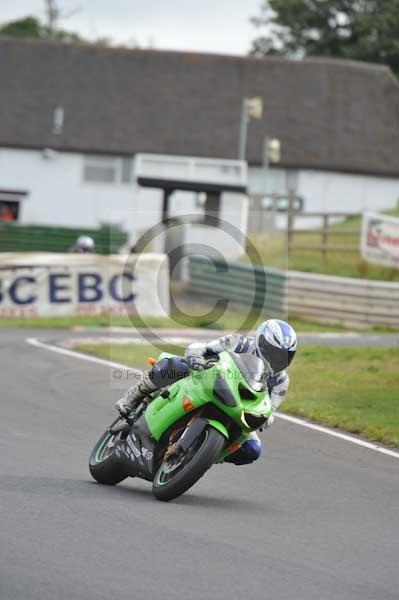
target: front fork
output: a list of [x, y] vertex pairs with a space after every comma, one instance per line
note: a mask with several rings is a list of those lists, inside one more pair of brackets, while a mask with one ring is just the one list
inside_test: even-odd
[[188, 423], [179, 439], [168, 448], [164, 456], [164, 460], [168, 459], [173, 455], [180, 455], [188, 450], [199, 436], [210, 426], [219, 431], [228, 441], [229, 437], [227, 429], [223, 424], [218, 421], [200, 416], [194, 416]]

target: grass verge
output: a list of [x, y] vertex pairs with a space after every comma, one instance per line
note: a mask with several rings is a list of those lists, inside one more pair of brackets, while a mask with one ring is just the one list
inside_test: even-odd
[[[142, 327], [144, 322], [148, 328], [194, 328], [199, 327], [224, 330], [243, 330], [248, 331], [249, 328], [254, 328], [267, 317], [254, 315], [251, 320], [250, 327], [243, 327], [247, 316], [240, 311], [229, 310], [221, 318], [214, 322], [201, 315], [184, 317], [184, 321], [172, 318], [152, 318], [148, 317], [141, 319], [122, 317], [111, 317], [104, 315], [85, 317], [50, 317], [18, 318], [14, 317], [6, 318], [0, 318], [0, 328], [51, 329], [68, 329], [74, 327], [108, 327], [112, 326], [127, 327]], [[347, 330], [343, 327], [317, 323], [293, 317], [290, 322], [298, 331], [307, 332], [343, 332]], [[386, 328], [382, 331], [391, 331]]]
[[340, 428], [389, 445], [399, 446], [399, 349], [365, 348], [346, 348], [319, 346], [306, 346], [301, 349], [290, 370], [292, 386], [286, 401], [283, 405], [284, 411], [296, 415], [305, 417], [331, 427]]
[[[375, 441], [399, 447], [399, 349], [343, 348], [319, 346], [305, 346], [299, 351], [290, 369], [291, 385], [289, 394], [282, 406], [283, 411], [291, 414], [308, 418], [330, 427], [339, 428], [358, 434]], [[78, 349], [83, 352], [126, 364], [130, 366], [147, 367], [147, 356], [157, 356], [160, 351], [149, 345], [81, 345]], [[173, 352], [173, 347], [166, 345], [161, 350]]]
[[[172, 318], [156, 318], [146, 317], [142, 319], [123, 317], [111, 317], [104, 315], [85, 317], [50, 317], [18, 318], [14, 317], [6, 318], [0, 318], [0, 329], [68, 329], [82, 327], [86, 328], [109, 327], [143, 327], [143, 321], [146, 328], [206, 328], [220, 330], [247, 331], [256, 327], [267, 318], [275, 318], [275, 315], [253, 315], [249, 326], [243, 327], [247, 316], [240, 311], [229, 310], [221, 318], [214, 322], [202, 316], [186, 316], [183, 321]], [[293, 316], [288, 318], [289, 322], [298, 332], [311, 333], [319, 333], [326, 332], [335, 333], [346, 332], [351, 330], [343, 326], [324, 324], [302, 319]], [[394, 328], [382, 326], [377, 326], [360, 330], [364, 333], [370, 332], [391, 333], [397, 332]]]
[[[375, 265], [365, 262], [362, 258], [360, 252], [361, 219], [357, 217], [350, 217], [344, 221], [330, 226], [328, 242], [329, 245], [343, 245], [356, 246], [360, 251], [343, 252], [339, 251], [329, 251], [325, 260], [320, 250], [291, 249], [288, 253], [286, 243], [286, 237], [284, 233], [272, 235], [259, 234], [248, 237], [257, 250], [263, 265], [276, 268], [324, 274], [337, 276], [392, 281], [399, 281], [399, 269]], [[308, 245], [316, 245], [321, 243], [322, 229], [315, 228], [314, 232], [306, 233], [294, 233], [293, 243]], [[247, 258], [255, 262], [259, 259], [252, 251], [249, 245]], [[390, 215], [399, 216], [399, 211], [388, 211]], [[339, 231], [348, 232], [344, 235], [338, 235]]]
[[[123, 344], [119, 345], [101, 344], [83, 344], [75, 347], [76, 350], [95, 356], [109, 360], [125, 364], [130, 367], [145, 368], [149, 368], [148, 357], [153, 357], [157, 358], [160, 352], [165, 352], [176, 353], [176, 346], [168, 344], [161, 345], [156, 348], [149, 344]], [[182, 354], [184, 349], [180, 349]]]

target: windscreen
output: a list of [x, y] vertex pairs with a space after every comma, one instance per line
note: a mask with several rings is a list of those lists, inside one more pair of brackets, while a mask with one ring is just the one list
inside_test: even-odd
[[266, 376], [264, 362], [259, 358], [250, 354], [242, 354], [230, 353], [230, 354], [241, 373], [244, 379], [253, 390], [259, 392], [266, 389]]

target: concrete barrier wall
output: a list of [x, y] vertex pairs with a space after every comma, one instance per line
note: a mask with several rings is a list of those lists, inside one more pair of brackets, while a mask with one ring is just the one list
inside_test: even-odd
[[348, 278], [289, 271], [287, 275], [287, 288], [286, 305], [289, 312], [304, 317], [325, 322], [354, 325], [362, 327], [370, 325], [399, 326], [399, 283]]
[[381, 325], [399, 327], [399, 283], [384, 282], [338, 277], [291, 271], [283, 271], [238, 263], [211, 262], [203, 257], [191, 257], [189, 272], [189, 289], [199, 295], [216, 299], [228, 299], [233, 306], [248, 310], [253, 306], [255, 310], [259, 310], [266, 316], [279, 316], [283, 318], [292, 315], [324, 323], [339, 324], [361, 327]]
[[0, 317], [21, 316], [82, 316], [102, 314], [118, 315], [167, 316], [169, 312], [169, 273], [167, 256], [159, 254], [124, 255], [114, 255], [106, 256], [85, 254], [21, 253], [0, 253]]

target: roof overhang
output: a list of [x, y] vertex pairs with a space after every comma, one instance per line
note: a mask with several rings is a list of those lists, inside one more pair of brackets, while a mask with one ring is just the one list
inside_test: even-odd
[[248, 175], [248, 169], [246, 161], [190, 157], [148, 154], [136, 154], [134, 172], [137, 183], [144, 187], [154, 187], [172, 191], [177, 190], [207, 192], [221, 192], [225, 191], [243, 193], [247, 191]]

